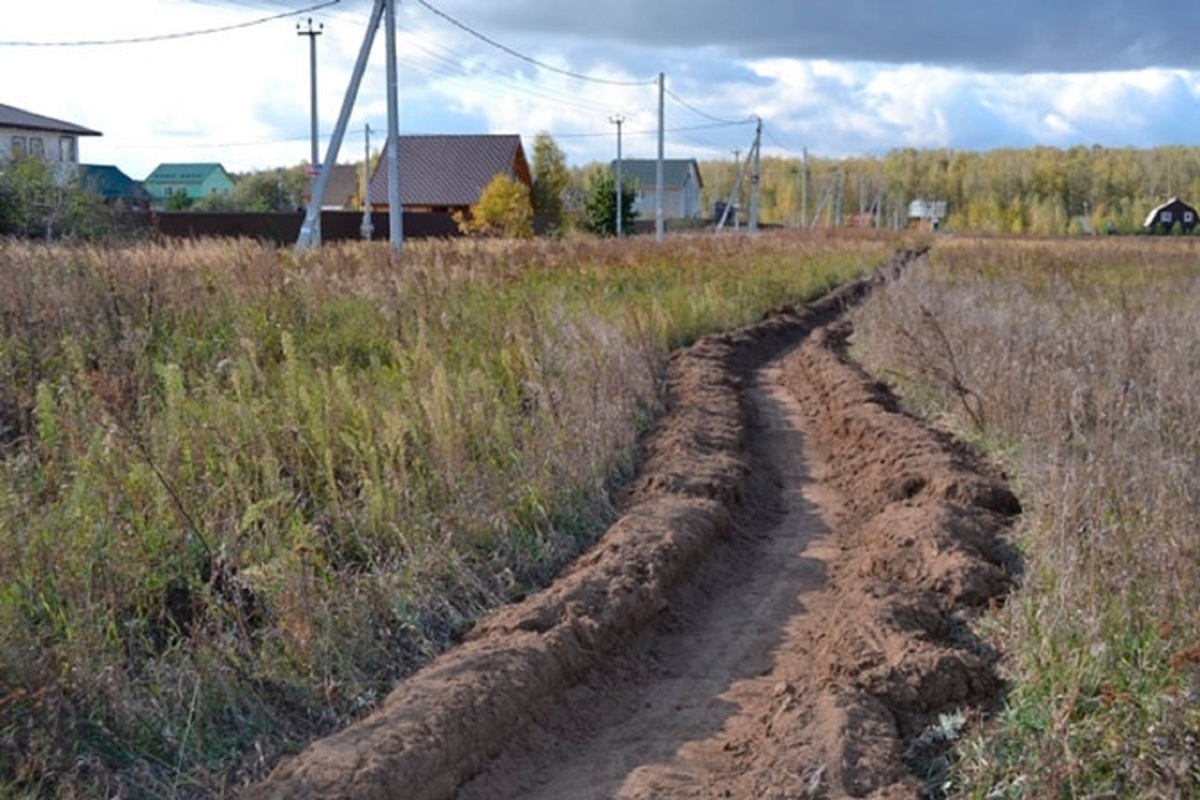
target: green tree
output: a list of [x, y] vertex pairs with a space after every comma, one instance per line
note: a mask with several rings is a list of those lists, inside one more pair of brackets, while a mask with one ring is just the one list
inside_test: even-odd
[[502, 174], [497, 174], [482, 192], [478, 202], [470, 208], [469, 214], [455, 213], [454, 220], [464, 234], [489, 236], [505, 238], [527, 238], [533, 235], [532, 218], [533, 212], [530, 200], [530, 190], [526, 184]]
[[533, 188], [531, 199], [534, 214], [546, 220], [550, 230], [561, 230], [564, 226], [564, 196], [570, 183], [571, 176], [566, 164], [565, 154], [549, 134], [542, 132], [535, 139], [533, 150]]
[[[591, 175], [583, 210], [584, 214], [582, 222], [585, 229], [597, 235], [610, 236], [616, 234], [616, 215], [617, 201], [616, 180], [614, 174], [607, 168], [598, 170]], [[622, 217], [622, 232], [629, 231], [637, 216], [635, 205], [638, 188], [636, 181], [623, 177], [621, 195]]]
[[104, 205], [100, 197], [80, 185], [77, 174], [63, 175], [56, 173], [55, 167], [38, 157], [24, 156], [0, 162], [0, 233], [25, 237], [54, 238], [65, 236], [96, 238], [116, 231], [114, 216]]

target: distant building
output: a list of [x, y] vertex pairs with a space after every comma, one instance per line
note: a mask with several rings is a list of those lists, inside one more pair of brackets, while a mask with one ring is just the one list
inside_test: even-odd
[[[360, 198], [361, 170], [352, 164], [336, 164], [329, 178], [322, 203], [322, 210], [361, 210]], [[312, 181], [305, 183], [303, 195], [303, 205], [307, 208], [311, 201]]]
[[[700, 197], [703, 185], [698, 163], [693, 159], [663, 159], [663, 219], [695, 219], [703, 216]], [[634, 208], [640, 220], [655, 219], [656, 211], [657, 159], [622, 159], [622, 179], [636, 181], [638, 192]], [[616, 160], [610, 163], [614, 175], [616, 170]], [[731, 218], [726, 224], [733, 224]]]
[[116, 166], [81, 164], [79, 168], [79, 181], [81, 186], [101, 196], [107, 204], [124, 206], [131, 209], [144, 208], [149, 202], [149, 195], [141, 183], [132, 179]]
[[152, 205], [156, 208], [164, 208], [173, 197], [182, 197], [191, 202], [213, 194], [227, 193], [231, 192], [235, 182], [220, 163], [165, 163], [159, 165], [144, 181], [145, 190], [149, 193]]
[[937, 200], [915, 199], [909, 205], [907, 227], [911, 230], [938, 230], [946, 216], [947, 204], [945, 200]]
[[1173, 198], [1151, 210], [1145, 221], [1144, 228], [1152, 232], [1170, 233], [1178, 223], [1185, 233], [1190, 233], [1200, 220], [1195, 209], [1177, 198]]
[[0, 105], [0, 160], [16, 157], [33, 156], [43, 159], [51, 165], [60, 180], [66, 180], [78, 166], [79, 160], [78, 138], [103, 134], [76, 124], [40, 115], [7, 105]]
[[[478, 201], [483, 191], [496, 175], [503, 175], [532, 188], [532, 174], [519, 136], [514, 134], [469, 134], [465, 135], [399, 135], [400, 206], [407, 212], [441, 213], [466, 212]], [[373, 210], [388, 210], [389, 147], [385, 145], [369, 185], [369, 200]]]

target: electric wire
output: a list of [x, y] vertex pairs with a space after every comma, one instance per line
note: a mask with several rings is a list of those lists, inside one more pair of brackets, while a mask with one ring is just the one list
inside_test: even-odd
[[495, 48], [513, 57], [536, 66], [542, 69], [583, 81], [618, 86], [640, 86], [652, 84], [657, 80], [624, 81], [598, 77], [563, 69], [543, 62], [501, 43], [469, 26], [439, 9], [425, 0], [418, 0], [419, 4], [435, 15], [457, 28]]
[[229, 32], [265, 24], [277, 20], [317, 11], [337, 4], [341, 0], [325, 0], [309, 7], [264, 17], [249, 21], [211, 28], [164, 34], [103, 40], [45, 41], [0, 41], [0, 47], [57, 48], [123, 45], [141, 44], [182, 39]]
[[731, 125], [737, 125], [748, 124], [755, 121], [755, 117], [752, 116], [741, 120], [735, 120], [720, 118], [707, 113], [693, 105], [668, 88], [664, 88], [664, 93], [685, 108], [702, 117], [714, 122]]

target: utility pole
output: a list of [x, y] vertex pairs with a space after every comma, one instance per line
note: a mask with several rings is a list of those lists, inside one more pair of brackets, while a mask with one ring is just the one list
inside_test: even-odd
[[398, 253], [402, 249], [403, 237], [402, 227], [403, 215], [400, 180], [398, 73], [396, 23], [396, 7], [401, 0], [382, 0], [386, 3], [385, 14], [385, 31], [387, 70], [387, 83], [388, 151], [390, 155], [388, 166], [389, 230], [389, 239], [393, 251]]
[[622, 145], [622, 125], [625, 120], [624, 116], [616, 115], [610, 118], [610, 122], [616, 125], [617, 131], [617, 153], [615, 179], [616, 183], [616, 198], [615, 225], [616, 235], [619, 239], [623, 235], [622, 226], [623, 208]]
[[362, 176], [363, 217], [360, 229], [362, 238], [366, 241], [370, 241], [373, 233], [373, 226], [371, 218], [370, 185], [369, 169], [370, 159], [370, 136], [371, 130], [368, 122], [365, 126], [365, 139], [364, 160]]
[[734, 158], [735, 168], [735, 185], [739, 190], [733, 197], [735, 198], [733, 202], [734, 228], [736, 230], [740, 229], [740, 185], [741, 175], [740, 148], [733, 148], [731, 152]]
[[662, 243], [664, 239], [664, 145], [665, 107], [665, 74], [660, 72], [658, 78], [658, 130], [656, 180], [656, 241]]
[[[312, 18], [307, 18], [307, 29], [297, 23], [297, 34], [309, 38], [310, 61], [311, 141], [310, 182], [310, 205], [321, 202], [316, 193], [316, 187], [320, 176], [317, 101], [317, 69], [316, 38], [323, 33], [323, 23], [314, 27]], [[311, 235], [314, 244], [320, 244], [320, 217], [318, 213]]]
[[[358, 53], [344, 97], [342, 106], [329, 141], [325, 159], [326, 163], [335, 163], [347, 128], [355, 99], [365, 73], [372, 45], [384, 14], [386, 4], [399, 0], [376, 0], [366, 29], [363, 42]], [[326, 170], [321, 173], [314, 191], [314, 204], [310, 202], [295, 245], [295, 252], [300, 255], [314, 245], [313, 234], [314, 228], [319, 222], [319, 207], [327, 186], [332, 170]]]
[[753, 168], [751, 188], [749, 230], [755, 233], [758, 229], [758, 225], [760, 193], [760, 172], [761, 152], [762, 122], [761, 118], [757, 118], [755, 141], [753, 147]]

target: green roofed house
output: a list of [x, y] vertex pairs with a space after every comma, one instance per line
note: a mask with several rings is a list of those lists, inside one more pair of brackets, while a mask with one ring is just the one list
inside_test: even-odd
[[160, 165], [142, 182], [151, 199], [152, 205], [156, 208], [163, 208], [175, 197], [186, 198], [185, 204], [213, 194], [229, 193], [234, 188], [234, 182], [223, 166], [217, 163], [165, 163]]
[[116, 166], [83, 164], [79, 168], [79, 181], [81, 186], [97, 194], [109, 205], [122, 205], [131, 209], [144, 208], [150, 197], [140, 182], [134, 180]]
[[[700, 195], [703, 184], [697, 162], [693, 159], [663, 159], [663, 211], [665, 219], [694, 219], [703, 216]], [[622, 181], [637, 181], [638, 195], [634, 207], [640, 219], [656, 219], [657, 159], [622, 159]], [[616, 169], [615, 159], [610, 166], [615, 175]]]

